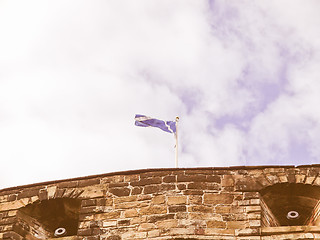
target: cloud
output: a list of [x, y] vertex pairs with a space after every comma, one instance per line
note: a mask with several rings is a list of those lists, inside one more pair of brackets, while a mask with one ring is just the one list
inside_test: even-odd
[[[245, 1], [142, 1], [138, 3], [127, 1], [97, 1], [93, 3], [69, 0], [52, 2], [36, 1], [21, 2], [17, 5], [10, 1], [1, 1], [0, 16], [0, 116], [0, 141], [2, 148], [0, 155], [5, 173], [0, 180], [3, 187], [41, 181], [130, 169], [174, 166], [174, 137], [157, 129], [143, 129], [134, 126], [133, 114], [140, 113], [166, 120], [172, 120], [179, 115], [180, 167], [281, 164], [302, 164], [316, 162], [320, 156], [320, 150], [318, 146], [320, 115], [317, 107], [319, 87], [319, 17], [316, 10], [319, 2], [280, 1], [257, 2]], [[22, 177], [12, 177], [13, 168]]]

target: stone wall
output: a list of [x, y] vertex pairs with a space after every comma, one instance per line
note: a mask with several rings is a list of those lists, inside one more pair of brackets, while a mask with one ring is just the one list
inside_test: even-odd
[[[299, 167], [289, 166], [247, 167], [178, 169], [151, 169], [122, 172], [42, 183], [0, 190], [0, 239], [62, 239], [66, 240], [77, 239], [84, 239], [93, 240], [97, 239], [114, 240], [137, 239], [173, 239], [177, 240], [188, 239], [299, 239], [320, 239], [320, 229], [317, 211], [319, 210], [320, 166], [312, 165]], [[302, 217], [284, 223], [281, 214], [286, 214], [291, 208], [298, 209]], [[67, 235], [55, 237], [54, 233], [57, 228], [65, 228]], [[279, 188], [282, 192], [280, 208], [274, 198]], [[306, 207], [305, 215], [301, 214]], [[309, 187], [306, 192], [304, 186]]]

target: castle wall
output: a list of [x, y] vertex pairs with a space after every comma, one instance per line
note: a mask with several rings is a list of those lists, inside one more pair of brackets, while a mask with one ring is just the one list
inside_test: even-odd
[[[280, 226], [270, 210], [261, 197], [261, 190], [277, 184], [294, 184], [320, 186], [319, 166], [283, 167], [269, 167], [198, 168], [194, 169], [150, 169], [106, 174], [73, 179], [42, 183], [0, 190], [0, 239], [86, 239], [90, 240], [101, 239], [109, 240], [142, 239], [173, 239], [177, 240], [188, 239], [261, 239], [265, 240], [274, 239], [320, 239], [320, 227], [316, 225], [286, 226]], [[78, 228], [75, 235], [56, 238], [52, 235], [49, 225], [56, 222], [50, 222], [46, 213], [52, 211], [53, 206], [56, 208], [62, 204], [68, 210], [68, 217], [76, 219]], [[69, 204], [67, 199], [73, 199], [79, 202], [79, 209], [75, 207], [76, 203]], [[58, 205], [54, 205], [56, 199], [62, 199]], [[318, 195], [313, 195], [312, 201], [316, 201]], [[306, 197], [303, 201], [309, 201]], [[61, 220], [58, 215], [57, 221]]]

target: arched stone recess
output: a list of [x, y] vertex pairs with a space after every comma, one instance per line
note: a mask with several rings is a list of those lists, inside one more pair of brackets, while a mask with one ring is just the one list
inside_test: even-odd
[[277, 183], [262, 189], [259, 191], [261, 198], [261, 210], [262, 208], [261, 216], [262, 226], [265, 227], [294, 226], [320, 226], [320, 206], [319, 202], [320, 198], [320, 187], [315, 185], [300, 183], [294, 183], [286, 182], [284, 183]]
[[71, 239], [77, 239], [84, 234], [88, 233], [93, 234], [93, 229], [97, 235], [100, 231], [98, 226], [89, 226], [91, 229], [84, 229], [81, 227], [83, 218], [87, 215], [96, 210], [91, 207], [90, 202], [90, 198], [104, 195], [101, 189], [90, 186], [92, 180], [85, 180], [77, 182], [70, 181], [58, 183], [53, 185], [39, 186], [17, 190], [15, 194], [10, 195], [10, 202], [2, 207], [1, 210], [10, 210], [15, 212], [14, 219], [11, 226], [11, 232], [6, 233], [16, 235], [21, 237], [13, 239], [26, 239], [30, 240], [37, 239], [47, 239], [65, 237], [75, 236]]
[[45, 239], [57, 237], [72, 236], [77, 235], [79, 223], [79, 215], [81, 203], [81, 199], [69, 198], [56, 198], [52, 199], [48, 199], [41, 201], [37, 201], [24, 207], [20, 208], [17, 212], [17, 220], [13, 227], [13, 231], [17, 233], [21, 236], [27, 239]]

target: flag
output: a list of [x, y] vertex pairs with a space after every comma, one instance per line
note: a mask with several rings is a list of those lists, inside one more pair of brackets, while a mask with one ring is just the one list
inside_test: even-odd
[[163, 130], [164, 131], [171, 133], [176, 133], [176, 122], [174, 121], [167, 121], [159, 120], [154, 118], [148, 117], [144, 115], [136, 114], [135, 117], [135, 124], [136, 126], [147, 127], [157, 127]]

